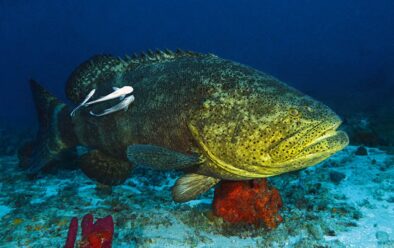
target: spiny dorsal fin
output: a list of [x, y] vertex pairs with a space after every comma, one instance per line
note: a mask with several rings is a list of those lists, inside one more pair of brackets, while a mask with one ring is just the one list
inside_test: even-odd
[[152, 50], [150, 49], [148, 49], [147, 53], [149, 57], [154, 57], [154, 54]]
[[125, 60], [128, 64], [127, 70], [132, 70], [136, 65], [143, 64], [158, 62], [168, 61], [180, 58], [191, 57], [197, 57], [212, 56], [208, 54], [203, 54], [191, 51], [185, 51], [177, 48], [175, 52], [168, 49], [161, 50], [157, 49], [153, 51], [149, 49], [147, 52], [142, 52], [138, 54], [134, 53], [131, 58], [127, 56], [126, 55]]
[[137, 66], [141, 64], [146, 64], [173, 60], [181, 58], [195, 58], [209, 56], [213, 56], [210, 54], [203, 54], [195, 52], [178, 49], [175, 52], [167, 49], [161, 50], [156, 49], [155, 51], [149, 50], [146, 52], [142, 52], [139, 54], [134, 53], [131, 57], [126, 56], [123, 58], [116, 57], [109, 55], [98, 55], [94, 56], [76, 68], [69, 78], [66, 85], [66, 94], [69, 99], [75, 103], [81, 102], [90, 91], [97, 88], [101, 83], [106, 82], [115, 76], [127, 71], [133, 70]]

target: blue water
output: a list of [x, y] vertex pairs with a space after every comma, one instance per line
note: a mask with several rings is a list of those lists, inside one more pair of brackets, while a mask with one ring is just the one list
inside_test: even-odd
[[0, 5], [0, 105], [0, 117], [6, 120], [36, 121], [27, 82], [28, 78], [35, 78], [56, 95], [64, 98], [64, 84], [70, 72], [82, 61], [94, 54], [105, 53], [121, 56], [153, 48], [180, 48], [202, 52], [210, 52], [263, 70], [332, 105], [344, 105], [351, 96], [354, 108], [376, 108], [377, 99], [383, 105], [393, 92], [394, 54], [394, 2], [389, 0], [312, 1], [308, 0], [292, 1], [287, 0], [271, 1], [252, 0], [248, 1], [199, 1], [195, 0], [181, 1], [133, 1], [121, 0], [112, 2], [103, 0], [87, 1], [26, 1], [22, 0], [12, 1], [1, 0]]

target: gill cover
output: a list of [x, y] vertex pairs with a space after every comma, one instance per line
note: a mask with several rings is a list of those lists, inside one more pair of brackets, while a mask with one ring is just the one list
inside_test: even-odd
[[[246, 165], [240, 166], [232, 161], [224, 159], [230, 158], [222, 155], [225, 154], [225, 150], [220, 154], [219, 150], [214, 148], [219, 146], [215, 146], [206, 141], [201, 131], [196, 126], [192, 124], [189, 124], [189, 128], [193, 136], [197, 142], [202, 152], [206, 158], [214, 164], [214, 166], [222, 170], [225, 174], [242, 179], [248, 179], [266, 177], [273, 175], [269, 174], [269, 170], [264, 170], [256, 166], [250, 165]], [[234, 146], [234, 144], [228, 144], [228, 146]], [[228, 148], [221, 146], [223, 150]], [[243, 169], [247, 166], [249, 170]]]

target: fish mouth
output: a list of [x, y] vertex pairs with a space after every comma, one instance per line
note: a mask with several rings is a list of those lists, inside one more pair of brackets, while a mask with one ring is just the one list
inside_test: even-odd
[[[277, 167], [277, 174], [300, 169], [316, 165], [347, 146], [349, 142], [347, 134], [341, 130], [337, 130], [342, 123], [339, 118], [333, 121], [327, 122], [322, 122], [310, 128], [300, 131], [300, 135], [298, 141], [299, 143], [293, 146], [295, 155], [281, 161], [275, 161], [274, 165]], [[296, 134], [293, 138], [297, 138]], [[280, 172], [278, 168], [282, 168]]]
[[349, 139], [347, 135], [344, 131], [338, 130], [343, 121], [339, 120], [334, 123], [328, 126], [327, 123], [322, 123], [319, 125], [323, 126], [327, 125], [327, 128], [323, 129], [320, 135], [315, 139], [310, 142], [300, 153], [297, 157], [307, 156], [307, 157], [311, 156], [316, 157], [316, 156], [327, 157], [341, 150], [346, 147], [349, 143]]
[[272, 161], [270, 165], [261, 165], [261, 167], [268, 168], [274, 170], [271, 174], [275, 174], [275, 175], [316, 165], [347, 146], [349, 142], [348, 137], [346, 133], [338, 129], [343, 121], [336, 115], [330, 115], [330, 117], [301, 129], [269, 150], [269, 155]]
[[[321, 136], [320, 136], [311, 142], [307, 147], [309, 147], [322, 141], [334, 136], [338, 134], [338, 132], [343, 132], [337, 130], [342, 123], [342, 121], [339, 121], [333, 124], [333, 125], [328, 127], [327, 129], [323, 130]], [[323, 123], [320, 124], [323, 125]]]

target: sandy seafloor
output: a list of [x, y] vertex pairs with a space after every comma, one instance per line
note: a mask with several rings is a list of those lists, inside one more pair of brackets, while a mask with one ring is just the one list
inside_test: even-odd
[[27, 178], [24, 172], [17, 167], [17, 157], [1, 157], [0, 192], [0, 247], [64, 247], [69, 222], [74, 215], [81, 219], [86, 213], [92, 213], [95, 217], [114, 216], [115, 232], [113, 247], [394, 247], [394, 155], [387, 155], [385, 151], [369, 148], [367, 156], [355, 156], [356, 147], [350, 146], [319, 165], [302, 171], [271, 178], [270, 182], [280, 190], [284, 204], [281, 213], [285, 221], [276, 229], [272, 231], [244, 226], [231, 226], [222, 222], [219, 218], [213, 216], [211, 210], [212, 190], [198, 199], [185, 204], [177, 204], [172, 201], [170, 188], [179, 174], [172, 172], [159, 172], [146, 169], [136, 169], [132, 177], [122, 185], [111, 188], [100, 186], [88, 178], [79, 170], [60, 170], [33, 180]]

